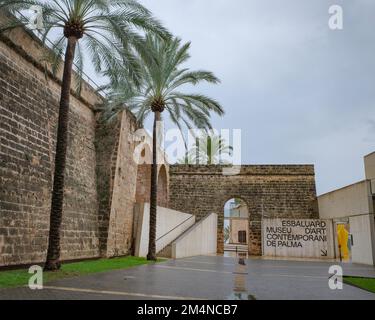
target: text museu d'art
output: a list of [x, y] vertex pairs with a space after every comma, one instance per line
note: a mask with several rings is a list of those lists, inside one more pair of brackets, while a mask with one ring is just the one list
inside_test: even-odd
[[325, 221], [315, 220], [283, 220], [279, 226], [267, 226], [265, 229], [265, 235], [266, 245], [269, 247], [303, 248], [303, 242], [327, 242], [327, 224]]

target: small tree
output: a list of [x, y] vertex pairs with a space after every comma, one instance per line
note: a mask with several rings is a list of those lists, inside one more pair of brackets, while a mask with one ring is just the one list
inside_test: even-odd
[[223, 155], [230, 155], [233, 150], [232, 146], [229, 146], [225, 140], [225, 139], [220, 136], [215, 134], [211, 129], [207, 131], [202, 131], [200, 135], [196, 136], [196, 144], [188, 151], [184, 158], [179, 160], [178, 163], [193, 164], [206, 164], [210, 165], [217, 164], [225, 164], [229, 163], [222, 158]]
[[224, 243], [228, 243], [228, 242], [230, 238], [230, 225], [227, 225], [224, 229]]

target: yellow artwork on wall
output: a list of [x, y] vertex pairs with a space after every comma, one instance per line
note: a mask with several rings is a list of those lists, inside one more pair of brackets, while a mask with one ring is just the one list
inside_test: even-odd
[[337, 227], [337, 237], [339, 248], [340, 253], [342, 260], [349, 260], [350, 258], [349, 238], [349, 233], [345, 225], [343, 224], [338, 224]]

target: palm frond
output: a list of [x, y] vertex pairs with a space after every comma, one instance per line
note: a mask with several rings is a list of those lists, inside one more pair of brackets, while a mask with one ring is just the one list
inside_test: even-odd
[[[165, 110], [171, 121], [182, 133], [186, 150], [187, 146], [186, 138], [183, 132], [184, 126], [188, 129], [199, 128], [209, 131], [212, 127], [210, 117], [212, 113], [223, 115], [224, 111], [219, 102], [202, 94], [186, 94], [181, 89], [186, 85], [196, 85], [202, 82], [216, 84], [221, 81], [211, 72], [203, 70], [193, 71], [181, 66], [190, 58], [189, 51], [190, 43], [183, 44], [179, 38], [164, 40], [154, 35], [146, 35], [145, 39], [138, 39], [144, 42], [142, 54], [138, 55], [140, 70], [140, 85], [133, 87], [134, 93], [131, 97], [123, 94], [129, 87], [127, 72], [126, 68], [119, 72], [115, 69], [108, 70], [108, 74], [111, 79], [110, 96], [115, 100], [121, 104], [122, 108], [107, 107], [113, 112], [119, 112], [126, 108], [132, 111], [136, 116], [139, 123], [143, 124], [145, 120], [152, 112], [151, 107], [154, 101], [163, 101]], [[225, 151], [225, 147], [219, 150]]]
[[[82, 40], [78, 39], [82, 47], [76, 51], [75, 62], [77, 69], [78, 75], [82, 73], [85, 59], [83, 48], [87, 49], [88, 55], [96, 71], [110, 77], [112, 81], [117, 82], [116, 78], [111, 76], [122, 70], [124, 75], [122, 81], [130, 85], [140, 85], [140, 71], [138, 55], [146, 56], [144, 34], [148, 33], [164, 39], [170, 39], [171, 35], [165, 27], [153, 16], [151, 12], [137, 1], [133, 0], [0, 0], [0, 8], [11, 13], [8, 21], [0, 26], [0, 33], [20, 26], [27, 27], [30, 17], [27, 11], [33, 6], [41, 7], [44, 29], [40, 30], [42, 41], [46, 41], [49, 34], [59, 32], [58, 40], [54, 42], [56, 46], [56, 53], [63, 52], [67, 41], [60, 41], [60, 37], [65, 36], [63, 32], [66, 25], [72, 21], [81, 25], [83, 32]], [[116, 70], [111, 73], [107, 70]]]

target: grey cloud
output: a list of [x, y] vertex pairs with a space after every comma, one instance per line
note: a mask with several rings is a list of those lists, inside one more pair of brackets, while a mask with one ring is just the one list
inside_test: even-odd
[[[375, 2], [371, 0], [345, 1], [309, 0], [156, 0], [142, 0], [167, 27], [185, 41], [192, 41], [192, 58], [188, 67], [214, 71], [222, 80], [221, 86], [201, 86], [200, 90], [222, 102], [226, 109], [226, 116], [222, 119], [214, 117], [214, 125], [219, 128], [241, 128], [243, 132], [243, 143], [242, 154], [244, 163], [316, 163], [318, 193], [322, 193], [363, 178], [362, 156], [375, 150], [373, 135], [375, 119], [375, 20], [373, 16], [375, 9]], [[344, 31], [333, 31], [328, 28], [328, 7], [332, 4], [341, 4], [344, 9]]]

